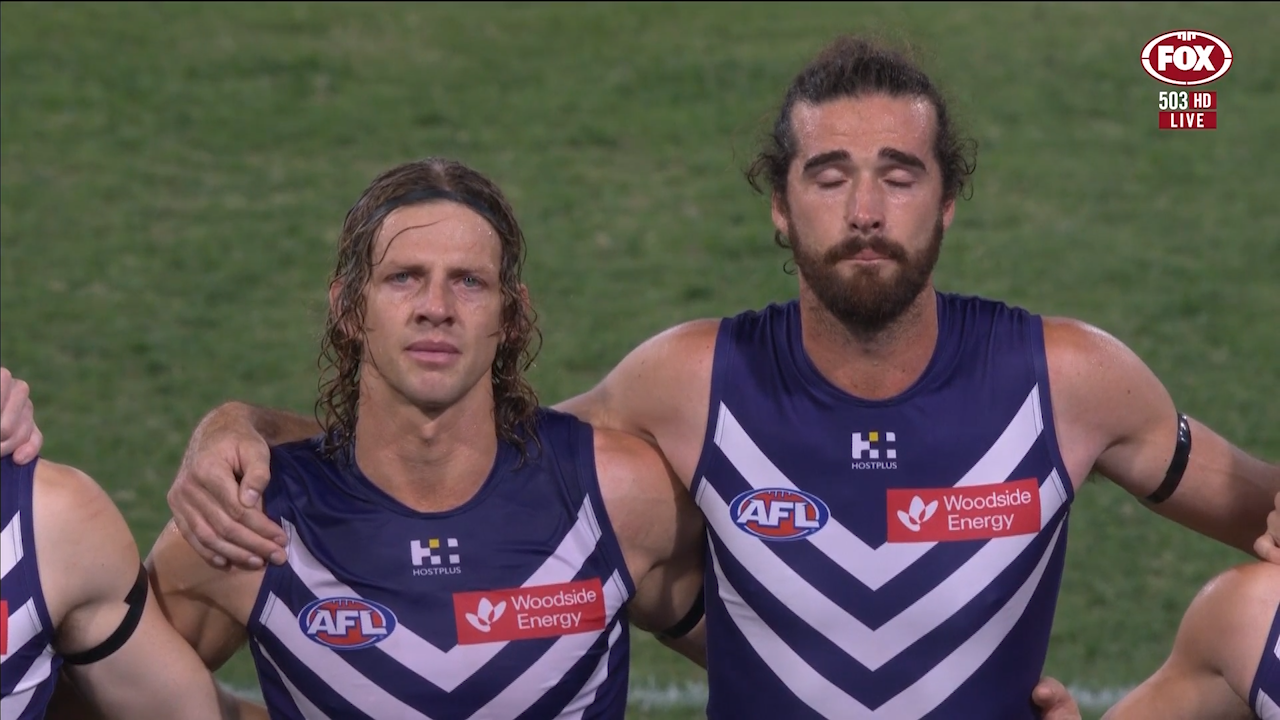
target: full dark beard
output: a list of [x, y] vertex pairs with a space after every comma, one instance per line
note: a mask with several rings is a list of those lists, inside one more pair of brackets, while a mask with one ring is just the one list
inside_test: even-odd
[[[804, 280], [822, 305], [851, 332], [863, 337], [877, 335], [894, 323], [906, 311], [925, 288], [939, 258], [944, 231], [942, 219], [939, 215], [930, 243], [923, 252], [913, 257], [900, 245], [881, 235], [850, 237], [820, 256], [808, 251], [806, 242], [797, 236], [793, 226], [788, 227], [796, 265]], [[897, 266], [897, 272], [883, 279], [877, 270], [868, 268], [854, 268], [852, 274], [841, 273], [837, 266], [839, 261], [851, 258], [864, 249], [869, 249], [893, 261]]]

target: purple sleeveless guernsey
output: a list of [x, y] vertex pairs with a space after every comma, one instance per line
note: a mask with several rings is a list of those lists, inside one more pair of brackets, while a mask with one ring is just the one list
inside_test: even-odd
[[43, 595], [35, 548], [32, 508], [35, 461], [22, 465], [14, 463], [10, 454], [0, 459], [0, 511], [4, 528], [0, 539], [0, 613], [0, 715], [6, 720], [31, 720], [43, 717], [57, 680], [61, 662], [52, 645], [56, 635]]
[[251, 649], [272, 718], [466, 719], [623, 718], [627, 698], [629, 637], [624, 606], [635, 590], [607, 517], [597, 482], [591, 427], [567, 415], [544, 409], [538, 421], [542, 449], [517, 468], [517, 449], [501, 441], [492, 472], [472, 500], [449, 512], [425, 513], [410, 510], [377, 488], [347, 456], [324, 459], [315, 440], [283, 445], [272, 451], [272, 480], [263, 499], [268, 515], [282, 524], [289, 541], [289, 563], [267, 568], [250, 622]]
[[1277, 607], [1261, 660], [1258, 665], [1250, 692], [1249, 704], [1260, 720], [1280, 720], [1280, 607]]
[[709, 521], [707, 600], [709, 718], [911, 719], [1036, 717], [1030, 698], [1045, 661], [1066, 549], [1067, 511], [1075, 494], [1058, 450], [1052, 419], [1041, 320], [1028, 312], [986, 299], [938, 293], [939, 334], [935, 353], [918, 382], [894, 399], [867, 402], [844, 393], [821, 376], [803, 350], [798, 303], [777, 304], [722, 320], [716, 344], [708, 428], [693, 484], [694, 496]]

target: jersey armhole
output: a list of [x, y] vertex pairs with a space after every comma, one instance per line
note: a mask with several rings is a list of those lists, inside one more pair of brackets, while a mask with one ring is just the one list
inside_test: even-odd
[[708, 408], [708, 414], [701, 451], [689, 487], [692, 497], [697, 498], [708, 466], [712, 462], [711, 454], [718, 451], [717, 439], [721, 423], [722, 403], [725, 379], [736, 353], [736, 347], [732, 335], [732, 324], [730, 318], [723, 318], [720, 322], [713, 351], [713, 362], [711, 374]]
[[[635, 596], [636, 588], [606, 508], [599, 484], [594, 447], [594, 428], [590, 424], [573, 419], [569, 446], [574, 460], [568, 468], [558, 462], [563, 477], [573, 478], [577, 485], [577, 495], [587, 503], [587, 518], [593, 532], [598, 539], [599, 548], [608, 558], [621, 582], [624, 598], [628, 601]], [[580, 511], [581, 507], [572, 509], [575, 514]]]
[[1060, 477], [1062, 489], [1066, 494], [1066, 506], [1074, 502], [1075, 494], [1074, 483], [1062, 456], [1055, 425], [1047, 360], [1047, 350], [1045, 341], [1043, 316], [1028, 313], [1028, 327], [1030, 335], [1029, 350], [1034, 369], [1037, 392], [1037, 398], [1040, 408], [1039, 417], [1045, 422], [1042, 430], [1046, 447], [1053, 465]]
[[[39, 462], [44, 462], [43, 458], [38, 456], [27, 464], [30, 473], [18, 483], [19, 511], [27, 518], [27, 522], [20, 522], [20, 541], [23, 546], [23, 557], [17, 562], [25, 566], [20, 569], [26, 581], [33, 590], [31, 599], [44, 636], [50, 646], [56, 647], [57, 628], [51, 617], [45, 597], [45, 592], [40, 573], [35, 539], [34, 484], [36, 480], [36, 470]], [[57, 655], [57, 662], [61, 665], [61, 655]], [[16, 608], [9, 608], [10, 612], [16, 612]]]

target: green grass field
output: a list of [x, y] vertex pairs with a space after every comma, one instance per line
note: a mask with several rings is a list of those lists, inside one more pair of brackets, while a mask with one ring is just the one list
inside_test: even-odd
[[[3, 364], [31, 383], [48, 457], [81, 466], [112, 492], [145, 552], [169, 515], [164, 499], [189, 433], [206, 410], [231, 397], [310, 413], [327, 275], [343, 214], [376, 172], [408, 159], [437, 154], [461, 158], [495, 178], [507, 190], [531, 240], [527, 277], [546, 337], [533, 380], [548, 404], [586, 389], [642, 338], [686, 318], [729, 314], [791, 296], [795, 287], [771, 238], [767, 204], [740, 175], [791, 75], [837, 30], [870, 30], [916, 42], [981, 148], [974, 195], [959, 207], [937, 274], [940, 288], [995, 296], [1039, 312], [1079, 317], [1114, 332], [1149, 362], [1182, 408], [1258, 456], [1280, 460], [1280, 173], [1280, 11], [1243, 4], [716, 4], [4, 4], [0, 24], [0, 262]], [[1079, 495], [1047, 672], [1088, 691], [1122, 688], [1143, 679], [1163, 661], [1182, 610], [1204, 580], [1247, 557], [1166, 522], [1102, 480]], [[1139, 67], [1140, 48], [1155, 34], [1182, 27], [1212, 31], [1233, 46], [1235, 66], [1217, 83], [1220, 129], [1210, 132], [1157, 131], [1157, 83]], [[660, 702], [702, 673], [650, 641], [636, 645], [634, 718], [693, 718], [701, 708]], [[247, 652], [220, 672], [230, 683], [254, 684]]]

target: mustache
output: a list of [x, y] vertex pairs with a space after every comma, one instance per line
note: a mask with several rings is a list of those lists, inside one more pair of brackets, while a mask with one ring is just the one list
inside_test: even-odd
[[870, 250], [884, 257], [903, 263], [907, 262], [908, 256], [904, 248], [900, 245], [891, 241], [883, 235], [876, 235], [866, 236], [856, 235], [845, 238], [837, 245], [828, 249], [824, 255], [824, 259], [827, 264], [834, 264], [844, 260], [852, 258], [864, 250]]

